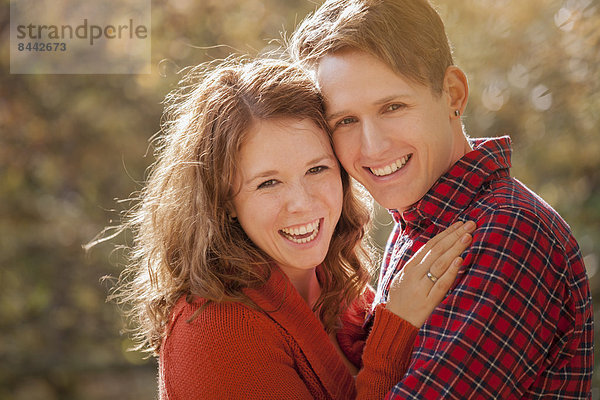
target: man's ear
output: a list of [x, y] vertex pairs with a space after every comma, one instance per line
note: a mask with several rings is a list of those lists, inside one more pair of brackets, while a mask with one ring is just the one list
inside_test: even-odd
[[443, 87], [444, 91], [447, 95], [448, 101], [448, 105], [451, 111], [451, 115], [457, 117], [463, 114], [467, 104], [469, 92], [467, 77], [461, 69], [455, 66], [449, 66], [446, 71], [444, 78]]

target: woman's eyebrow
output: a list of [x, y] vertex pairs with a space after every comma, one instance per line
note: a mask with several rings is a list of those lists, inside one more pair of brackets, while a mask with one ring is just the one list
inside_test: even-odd
[[[272, 170], [260, 171], [254, 174], [245, 180], [244, 184], [247, 185], [256, 180], [260, 178], [265, 178], [276, 175], [280, 172], [280, 171], [271, 169]], [[322, 154], [312, 159], [305, 164], [306, 167], [328, 160], [329, 161], [333, 161], [337, 162], [335, 156], [327, 154]]]
[[318, 156], [306, 163], [306, 166], [310, 165], [317, 164], [320, 162], [327, 160], [333, 161], [333, 160], [337, 161], [337, 160], [334, 155], [327, 154], [323, 154], [323, 155]]
[[277, 174], [279, 172], [276, 170], [265, 170], [267, 171], [262, 171], [258, 172], [247, 179], [244, 183], [246, 185], [257, 179], [269, 177]]

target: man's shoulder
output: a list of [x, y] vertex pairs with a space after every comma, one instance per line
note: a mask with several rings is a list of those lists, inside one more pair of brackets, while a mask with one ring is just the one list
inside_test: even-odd
[[521, 182], [515, 178], [510, 176], [506, 176], [492, 180], [482, 188], [480, 194], [476, 197], [475, 202], [481, 207], [490, 211], [504, 209], [521, 209], [525, 211], [536, 211], [542, 209], [549, 213], [558, 215], [555, 210], [538, 195]]
[[560, 242], [567, 242], [572, 236], [570, 228], [561, 216], [552, 207], [533, 191], [514, 177], [507, 176], [492, 181], [484, 187], [467, 211], [468, 215], [477, 221], [493, 223], [499, 219], [504, 220], [515, 220], [533, 225], [550, 236], [555, 237]]

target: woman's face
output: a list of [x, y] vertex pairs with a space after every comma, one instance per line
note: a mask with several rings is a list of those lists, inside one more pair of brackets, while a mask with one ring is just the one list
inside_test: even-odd
[[240, 151], [235, 183], [240, 190], [233, 200], [234, 214], [249, 237], [255, 244], [276, 261], [282, 270], [288, 275], [314, 268], [325, 259], [333, 232], [341, 214], [343, 195], [339, 166], [325, 132], [316, 126], [312, 121], [287, 118], [259, 121], [254, 123]]

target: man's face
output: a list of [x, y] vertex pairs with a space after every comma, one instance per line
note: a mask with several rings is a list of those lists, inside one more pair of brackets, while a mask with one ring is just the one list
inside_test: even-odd
[[403, 211], [421, 199], [433, 185], [465, 152], [465, 138], [460, 129], [457, 133], [454, 113], [448, 93], [436, 94], [428, 87], [417, 84], [397, 74], [381, 61], [365, 52], [346, 50], [326, 56], [320, 62], [317, 74], [319, 85], [325, 98], [327, 118], [333, 132], [333, 140], [335, 152], [345, 169], [371, 193], [376, 201], [386, 208]]

